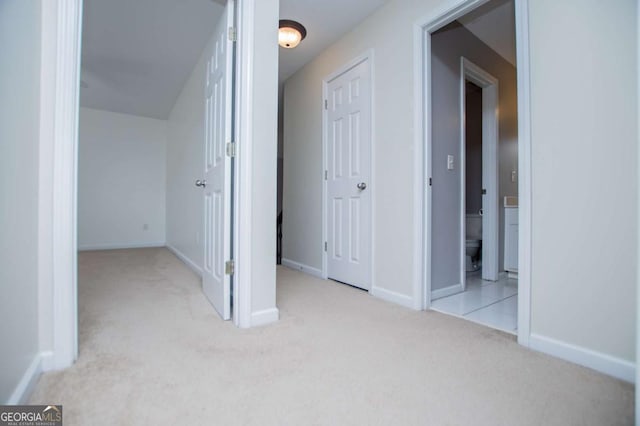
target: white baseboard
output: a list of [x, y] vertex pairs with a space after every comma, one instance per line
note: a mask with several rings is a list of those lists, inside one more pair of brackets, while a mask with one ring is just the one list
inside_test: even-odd
[[636, 367], [634, 363], [585, 348], [559, 341], [551, 338], [535, 334], [531, 334], [530, 339], [530, 348], [592, 369], [614, 377], [631, 383], [635, 383], [635, 373]]
[[431, 301], [459, 293], [463, 291], [463, 285], [460, 283], [440, 289], [434, 290], [431, 293]]
[[42, 372], [45, 372], [55, 370], [55, 364], [54, 355], [52, 351], [44, 351], [40, 353], [41, 363], [41, 368]]
[[170, 251], [184, 263], [199, 276], [202, 277], [203, 273], [202, 268], [199, 266], [183, 253], [179, 250], [173, 246], [167, 243], [166, 246]]
[[324, 278], [321, 270], [316, 268], [311, 267], [288, 259], [282, 258], [282, 265], [292, 269], [294, 269], [308, 274], [320, 278]]
[[166, 242], [146, 242], [144, 243], [129, 243], [121, 244], [117, 243], [99, 244], [83, 244], [78, 246], [78, 251], [106, 250], [124, 249], [139, 248], [151, 248], [164, 247]]
[[34, 358], [29, 366], [24, 373], [21, 379], [14, 390], [12, 394], [6, 402], [6, 405], [16, 405], [25, 404], [28, 400], [33, 391], [39, 377], [42, 372], [42, 359], [41, 354], [37, 354]]
[[416, 309], [413, 298], [412, 296], [406, 295], [385, 289], [379, 287], [373, 286], [369, 292], [372, 295], [379, 298], [384, 300], [390, 302], [412, 309]]
[[251, 327], [261, 326], [276, 322], [279, 320], [279, 311], [276, 307], [264, 310], [259, 311], [251, 313]]

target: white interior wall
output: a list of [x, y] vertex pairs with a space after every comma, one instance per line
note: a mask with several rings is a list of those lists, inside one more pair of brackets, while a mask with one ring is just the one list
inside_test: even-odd
[[0, 3], [0, 93], [0, 281], [3, 295], [0, 299], [0, 390], [0, 403], [18, 404], [27, 384], [24, 379], [29, 379], [39, 367], [38, 294], [38, 266], [39, 126], [40, 103], [41, 3], [18, 0], [7, 0]]
[[78, 181], [78, 249], [101, 249], [135, 247], [161, 246], [165, 245], [165, 182], [167, 135], [167, 121], [161, 120], [80, 107]]
[[612, 356], [629, 363], [631, 368], [635, 359], [635, 295], [637, 239], [637, 122], [636, 1], [628, 0], [613, 3], [570, 0], [560, 1], [530, 1], [532, 144], [533, 230], [531, 319], [532, 345], [560, 342]]
[[167, 168], [166, 195], [167, 199], [166, 210], [167, 218], [166, 237], [168, 246], [196, 270], [201, 270], [204, 250], [202, 232], [204, 220], [203, 213], [203, 198], [202, 189], [195, 186], [195, 180], [203, 178], [204, 166], [204, 132], [205, 106], [204, 101], [207, 54], [213, 41], [209, 40], [190, 76], [185, 84], [172, 109], [168, 121]]
[[55, 101], [56, 85], [56, 67], [58, 59], [57, 50], [57, 19], [58, 5], [54, 2], [43, 2], [42, 7], [42, 14], [40, 88], [40, 125], [39, 184], [39, 244], [38, 259], [39, 283], [38, 303], [39, 307], [39, 333], [40, 349], [43, 354], [43, 370], [52, 369], [55, 341], [53, 329], [55, 304], [53, 287], [54, 267], [53, 249], [54, 245], [53, 215], [54, 205], [54, 147], [52, 142], [55, 129], [54, 117], [56, 109]]
[[414, 251], [422, 248], [421, 235], [414, 230], [414, 197], [414, 133], [413, 108], [415, 103], [413, 78], [414, 66], [413, 27], [419, 17], [433, 14], [448, 2], [441, 0], [396, 0], [389, 2], [286, 81], [285, 85], [283, 231], [283, 257], [314, 270], [322, 269], [322, 79], [346, 63], [371, 48], [374, 52], [373, 67], [374, 128], [373, 135], [373, 173], [370, 188], [373, 193], [373, 228], [375, 245], [373, 249], [373, 293], [408, 306], [416, 307], [415, 281], [422, 279], [415, 274]]
[[[250, 233], [237, 241], [242, 251], [245, 244], [249, 243], [251, 278], [251, 325], [256, 326], [276, 321], [280, 315], [276, 305], [276, 244], [277, 190], [278, 114], [278, 36], [279, 0], [252, 0], [253, 15], [243, 14], [243, 28], [249, 31], [242, 34], [248, 37], [245, 46], [251, 44], [253, 48], [251, 60], [243, 63], [251, 78], [240, 81], [246, 91], [240, 102], [247, 102], [251, 119], [244, 128], [246, 132], [239, 135], [239, 156], [243, 156], [243, 150], [247, 143], [251, 144], [250, 163], [239, 161], [238, 165], [241, 169], [247, 166], [251, 168], [250, 182], [238, 182], [241, 193], [250, 184], [251, 209], [247, 209], [247, 205], [239, 204], [239, 215], [250, 220]], [[237, 225], [240, 233], [248, 233], [241, 220]]]
[[[461, 182], [460, 107], [460, 56], [465, 57], [498, 79], [499, 126], [498, 131], [498, 199], [500, 203], [498, 210], [498, 260], [499, 270], [503, 270], [504, 248], [504, 212], [502, 201], [504, 196], [516, 196], [518, 192], [517, 183], [510, 180], [511, 170], [517, 170], [517, 91], [515, 67], [490, 48], [463, 26], [454, 23], [432, 36], [432, 172], [433, 179], [432, 196], [433, 207], [432, 220], [432, 291], [459, 284], [460, 278], [459, 254], [461, 249], [459, 212], [461, 208], [460, 189]], [[454, 170], [447, 170], [447, 155], [454, 155]]]
[[[615, 3], [570, 1], [532, 0], [530, 17], [532, 126], [533, 219], [531, 333], [544, 337], [551, 346], [536, 346], [543, 351], [557, 353], [569, 347], [566, 357], [576, 360], [583, 356], [607, 366], [622, 363], [633, 370], [635, 325], [636, 221], [636, 140], [636, 6], [633, 0]], [[413, 178], [413, 107], [415, 103], [413, 88], [413, 25], [419, 17], [434, 16], [454, 1], [395, 0], [388, 3], [289, 79], [285, 88], [284, 169], [284, 257], [315, 268], [322, 267], [321, 210], [322, 175], [321, 78], [370, 48], [374, 48], [374, 112], [376, 120], [374, 135], [374, 241], [374, 286], [379, 287], [378, 295], [414, 307], [413, 285], [422, 278], [414, 274], [414, 250], [420, 250], [420, 235], [414, 231]]]
[[[640, 129], [637, 124], [640, 123], [640, 1], [636, 0], [636, 66], [638, 71], [636, 75], [636, 140], [640, 146]], [[640, 307], [640, 271], [636, 270], [636, 279], [637, 283], [636, 290], [636, 349], [636, 377], [635, 384], [640, 383], [640, 368], [637, 367], [640, 362], [640, 309], [637, 308]], [[636, 207], [638, 208], [637, 215], [636, 229], [637, 233], [636, 235], [637, 241], [640, 241], [640, 173], [636, 176], [637, 190], [636, 189], [637, 202]], [[635, 392], [635, 407], [640, 407], [640, 392]], [[640, 424], [640, 409], [636, 408], [635, 413], [635, 418], [636, 424]], [[636, 251], [636, 265], [640, 264], [640, 249]], [[640, 165], [640, 150], [637, 150], [637, 157], [638, 165]]]

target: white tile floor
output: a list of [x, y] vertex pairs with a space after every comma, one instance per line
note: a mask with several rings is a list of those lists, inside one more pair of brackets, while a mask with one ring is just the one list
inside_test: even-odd
[[496, 282], [481, 280], [480, 271], [467, 274], [466, 291], [453, 295], [432, 301], [432, 309], [441, 312], [457, 316], [494, 328], [514, 334], [517, 332], [517, 280], [505, 277]]

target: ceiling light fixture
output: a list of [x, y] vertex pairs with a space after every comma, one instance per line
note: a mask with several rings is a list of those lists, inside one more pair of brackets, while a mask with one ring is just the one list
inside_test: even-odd
[[278, 42], [280, 46], [286, 48], [290, 49], [294, 48], [305, 38], [307, 33], [305, 27], [298, 22], [291, 20], [279, 20], [279, 38]]

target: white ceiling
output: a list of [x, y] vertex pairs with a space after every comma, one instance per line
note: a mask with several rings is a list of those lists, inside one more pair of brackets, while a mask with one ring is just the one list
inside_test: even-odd
[[307, 37], [294, 49], [280, 48], [279, 64], [280, 68], [280, 81], [284, 81], [329, 46], [338, 40], [384, 4], [388, 0], [280, 0], [280, 18], [295, 20], [304, 25], [307, 30]]
[[[223, 9], [220, 0], [84, 0], [82, 64], [81, 106], [162, 119], [167, 118], [176, 99], [199, 57]], [[280, 18], [297, 20], [307, 28], [307, 38], [295, 49], [279, 48], [280, 82], [285, 80], [384, 4], [387, 0], [280, 0]], [[512, 64], [516, 64], [514, 8], [513, 0], [494, 0], [459, 19], [462, 24]]]
[[513, 0], [493, 0], [458, 19], [458, 21], [481, 40], [514, 66], [516, 65], [515, 26], [515, 10]]
[[[224, 0], [84, 0], [82, 68], [81, 106], [161, 119], [167, 118], [175, 101], [198, 59], [223, 9]], [[387, 1], [385, 0], [280, 0], [281, 19], [293, 19], [302, 23], [308, 30], [307, 38], [296, 48], [291, 50], [280, 48], [280, 81], [283, 81], [333, 43]]]
[[192, 70], [213, 30], [215, 23], [223, 10], [222, 6], [209, 0], [84, 0], [82, 60], [82, 85], [80, 98], [82, 106], [161, 119], [166, 119], [175, 101]]

